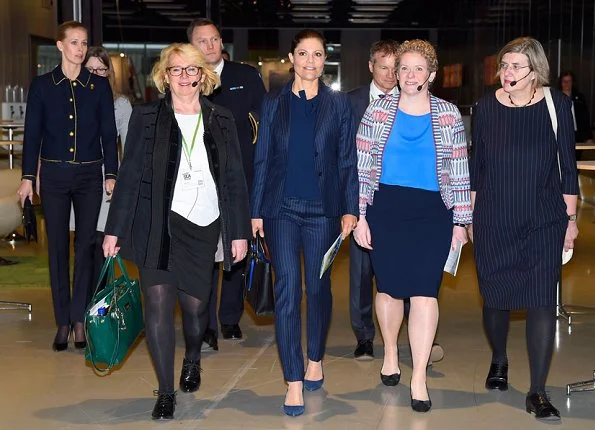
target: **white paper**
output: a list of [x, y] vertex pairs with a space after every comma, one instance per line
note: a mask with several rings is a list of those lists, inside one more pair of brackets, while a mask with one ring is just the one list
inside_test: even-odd
[[568, 249], [567, 251], [563, 250], [562, 257], [562, 265], [564, 265], [570, 261], [573, 255], [573, 249]]
[[457, 245], [455, 249], [450, 248], [450, 251], [444, 267], [444, 271], [451, 274], [451, 275], [456, 276], [459, 264], [461, 254], [462, 246], [461, 242], [457, 242]]
[[321, 265], [320, 272], [320, 280], [326, 271], [332, 264], [339, 250], [343, 240], [342, 238], [342, 234], [340, 234], [324, 255]]
[[89, 315], [94, 316], [98, 315], [98, 312], [99, 308], [105, 307], [106, 309], [108, 306], [108, 305], [106, 301], [106, 297], [104, 297], [101, 301], [97, 302], [89, 311]]

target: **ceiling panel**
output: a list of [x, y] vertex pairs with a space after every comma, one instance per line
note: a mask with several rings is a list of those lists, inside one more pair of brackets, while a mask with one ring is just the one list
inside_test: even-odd
[[[387, 29], [402, 28], [430, 28], [463, 27], [475, 24], [491, 25], [503, 22], [509, 17], [527, 13], [535, 0], [200, 0], [103, 0], [104, 39], [110, 41], [137, 42], [170, 42], [175, 40], [171, 30], [176, 29], [183, 33], [188, 23], [194, 18], [207, 16], [207, 5], [211, 4], [215, 10], [214, 16], [219, 16], [223, 28], [227, 29], [236, 27], [255, 28], [303, 27], [332, 28], [378, 27]], [[134, 27], [136, 32], [126, 31], [127, 27]]]

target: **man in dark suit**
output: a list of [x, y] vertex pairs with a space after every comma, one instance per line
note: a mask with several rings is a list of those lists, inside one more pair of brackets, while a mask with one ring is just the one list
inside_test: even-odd
[[[369, 252], [361, 247], [352, 239], [350, 243], [350, 312], [351, 324], [358, 342], [353, 356], [358, 360], [373, 360], [373, 342], [375, 335], [375, 325], [373, 319], [373, 272]], [[396, 54], [398, 43], [391, 40], [381, 40], [373, 43], [370, 50], [369, 69], [372, 74], [372, 80], [369, 85], [365, 85], [349, 92], [353, 112], [358, 126], [370, 101], [383, 97], [387, 94], [396, 94], [398, 91], [396, 75]]]
[[[373, 280], [374, 274], [368, 251], [362, 248], [352, 239], [350, 243], [350, 315], [352, 328], [358, 341], [354, 354], [355, 360], [370, 360], [374, 358], [373, 345], [375, 334], [375, 327], [373, 319]], [[362, 118], [369, 103], [373, 100], [398, 93], [396, 74], [396, 58], [398, 43], [392, 40], [382, 40], [373, 43], [370, 49], [370, 54], [368, 66], [373, 78], [369, 85], [365, 85], [349, 92], [352, 109], [358, 125]], [[433, 344], [429, 365], [434, 361], [440, 361], [444, 355], [443, 349], [437, 344]], [[409, 314], [409, 302], [405, 306], [405, 315]]]
[[[234, 117], [243, 160], [243, 165], [249, 191], [252, 185], [254, 150], [254, 134], [249, 116], [250, 112], [259, 117], [261, 103], [266, 92], [260, 73], [251, 66], [235, 62], [224, 60], [222, 56], [223, 44], [219, 28], [212, 20], [201, 18], [191, 22], [187, 30], [187, 35], [190, 42], [202, 51], [208, 64], [212, 66], [221, 79], [221, 86], [209, 97], [213, 102], [230, 110]], [[223, 338], [238, 340], [243, 337], [239, 324], [244, 305], [242, 273], [245, 267], [245, 260], [233, 266], [231, 272], [225, 272], [223, 276], [219, 309], [219, 319]], [[219, 264], [215, 264], [209, 316], [209, 327], [205, 335], [204, 341], [212, 350], [217, 350], [217, 287], [219, 279]]]

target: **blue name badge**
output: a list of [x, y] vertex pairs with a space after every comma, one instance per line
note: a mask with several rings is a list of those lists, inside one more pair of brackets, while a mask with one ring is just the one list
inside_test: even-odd
[[230, 87], [229, 90], [231, 91], [240, 90], [244, 88], [243, 86], [236, 86], [234, 87]]

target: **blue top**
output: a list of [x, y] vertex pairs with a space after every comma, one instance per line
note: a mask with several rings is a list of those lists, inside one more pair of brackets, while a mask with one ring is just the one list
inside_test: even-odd
[[434, 140], [432, 132], [432, 122], [430, 113], [418, 116], [408, 114], [399, 109], [396, 116], [393, 126], [384, 150], [382, 161], [382, 173], [379, 182], [390, 185], [397, 185], [434, 191], [439, 191], [439, 187], [437, 175], [436, 154]]
[[317, 114], [318, 96], [307, 101], [305, 91], [300, 91], [300, 98], [291, 91], [290, 102], [290, 128], [288, 153], [284, 192], [284, 197], [291, 197], [308, 200], [321, 200], [321, 193], [315, 166], [315, 148], [314, 143], [315, 139], [314, 132]]

